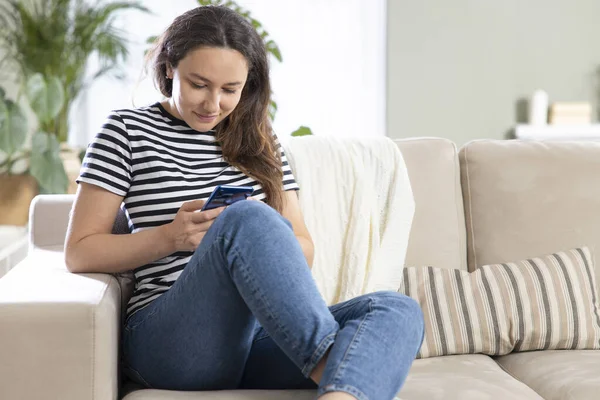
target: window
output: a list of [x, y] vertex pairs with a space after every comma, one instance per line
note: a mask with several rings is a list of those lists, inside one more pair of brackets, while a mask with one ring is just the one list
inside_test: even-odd
[[[278, 135], [284, 142], [290, 133], [302, 125], [309, 126], [316, 135], [385, 135], [385, 87], [386, 83], [385, 58], [386, 41], [385, 0], [238, 0], [238, 4], [251, 11], [253, 16], [262, 23], [281, 50], [284, 62], [271, 61], [271, 74], [274, 98], [279, 108], [273, 126]], [[176, 16], [198, 4], [194, 1], [174, 1], [148, 0], [143, 3], [153, 11], [154, 16], [131, 12], [123, 16], [121, 24], [131, 35], [130, 57], [124, 69], [126, 78], [122, 82], [107, 78], [95, 82], [81, 98], [73, 115], [71, 144], [85, 147], [101, 125], [108, 112], [113, 109], [131, 107], [133, 99], [136, 106], [152, 103], [162, 98], [148, 77], [136, 85], [142, 69], [146, 38], [161, 33]], [[90, 64], [93, 69], [93, 59]]]

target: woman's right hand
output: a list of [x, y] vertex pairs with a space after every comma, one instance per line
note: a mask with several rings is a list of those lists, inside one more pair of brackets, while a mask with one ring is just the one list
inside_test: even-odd
[[174, 247], [176, 251], [195, 251], [206, 233], [218, 215], [225, 210], [226, 207], [222, 207], [205, 211], [199, 211], [205, 203], [204, 199], [184, 203], [178, 211], [175, 218], [171, 223], [164, 225], [167, 237]]

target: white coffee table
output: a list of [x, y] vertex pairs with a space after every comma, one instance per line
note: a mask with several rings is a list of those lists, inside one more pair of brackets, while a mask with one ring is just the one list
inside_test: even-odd
[[27, 226], [0, 225], [0, 278], [4, 275], [17, 264], [26, 257], [28, 250], [28, 235]]

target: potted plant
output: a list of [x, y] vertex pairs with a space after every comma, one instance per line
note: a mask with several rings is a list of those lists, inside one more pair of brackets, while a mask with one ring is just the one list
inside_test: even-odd
[[[77, 97], [92, 82], [101, 76], [110, 75], [119, 78], [117, 65], [127, 57], [127, 41], [123, 32], [115, 27], [115, 15], [124, 10], [148, 11], [137, 1], [115, 1], [46, 0], [40, 1], [6, 0], [0, 2], [0, 71], [4, 80], [17, 82], [20, 87], [30, 91], [44, 82], [50, 96], [54, 96], [59, 85], [64, 93], [60, 100], [61, 108], [56, 98], [49, 97], [47, 105], [52, 113], [41, 112], [39, 99], [29, 96], [30, 105], [37, 115], [39, 132], [30, 137], [31, 146], [26, 147], [27, 120], [16, 102], [8, 101], [3, 90], [0, 114], [5, 115], [0, 150], [0, 172], [3, 180], [0, 186], [0, 207], [3, 217], [10, 213], [6, 205], [15, 202], [17, 198], [29, 199], [36, 185], [41, 192], [58, 193], [74, 193], [76, 186], [74, 182], [81, 166], [81, 155], [85, 150], [70, 149], [66, 142], [68, 134], [68, 116]], [[97, 56], [100, 66], [97, 71], [88, 71], [88, 58], [93, 55]], [[22, 222], [30, 201], [24, 200], [17, 203], [27, 207], [14, 215], [21, 215], [16, 219]], [[29, 164], [24, 173], [15, 172], [25, 159]], [[65, 184], [65, 168], [58, 168], [60, 158], [66, 166], [69, 186]]]
[[19, 99], [15, 101], [8, 99], [4, 90], [0, 90], [0, 160], [0, 225], [26, 225], [30, 201], [39, 193], [65, 193], [69, 183], [60, 154], [60, 145], [56, 136], [43, 130], [59, 116], [64, 107], [64, 91], [58, 77], [45, 78], [40, 74], [34, 74], [28, 80], [24, 88], [25, 100], [37, 118], [37, 129], [30, 135], [30, 126], [25, 111], [20, 105]]
[[[114, 26], [115, 14], [125, 10], [149, 11], [138, 2], [134, 1], [107, 2], [103, 1], [57, 0], [31, 1], [8, 0], [0, 4], [0, 54], [4, 54], [4, 58], [0, 59], [0, 69], [16, 70], [17, 78], [25, 80], [37, 73], [58, 78], [65, 90], [65, 104], [56, 118], [41, 125], [44, 131], [55, 136], [59, 142], [66, 142], [68, 134], [68, 115], [77, 97], [93, 80], [109, 74], [120, 79], [117, 66], [128, 57], [127, 42], [123, 32]], [[93, 54], [97, 56], [100, 66], [97, 71], [89, 71], [92, 77], [85, 79], [88, 58]]]

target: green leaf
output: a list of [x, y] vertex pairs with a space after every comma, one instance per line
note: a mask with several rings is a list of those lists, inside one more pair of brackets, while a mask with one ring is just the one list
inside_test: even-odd
[[86, 153], [86, 149], [81, 149], [78, 154], [79, 161], [82, 163], [83, 163]]
[[12, 144], [9, 140], [9, 136], [7, 128], [5, 128], [5, 125], [8, 125], [9, 115], [7, 106], [3, 98], [0, 102], [0, 150], [6, 153], [11, 153], [13, 152], [12, 148]]
[[4, 89], [1, 86], [0, 89], [0, 99], [3, 99], [4, 98], [6, 94]]
[[53, 193], [57, 194], [66, 192], [68, 185], [68, 179], [60, 154], [60, 147], [59, 143], [54, 135], [50, 135], [44, 132], [38, 132], [32, 136], [32, 145], [30, 167], [30, 173], [36, 180], [45, 193]]
[[36, 73], [29, 78], [26, 83], [26, 95], [32, 109], [36, 114], [41, 123], [45, 123], [47, 121], [46, 116], [48, 114], [47, 105], [47, 92], [46, 83], [42, 74], [40, 73]]
[[275, 116], [277, 111], [277, 104], [274, 100], [270, 100], [270, 102], [268, 108], [268, 112], [270, 120], [273, 121], [275, 120]]
[[64, 104], [65, 99], [65, 95], [63, 87], [61, 81], [56, 77], [49, 77], [47, 84], [48, 118], [50, 121], [57, 117], [61, 110]]
[[23, 145], [26, 139], [28, 127], [26, 117], [19, 106], [19, 105], [9, 100], [0, 101], [0, 150], [9, 155], [20, 149]]
[[311, 129], [305, 126], [300, 126], [296, 131], [292, 132], [291, 136], [295, 137], [312, 135], [312, 133]]
[[275, 42], [271, 40], [269, 40], [266, 44], [267, 51], [274, 55], [276, 59], [280, 62], [282, 62], [282, 57], [279, 49]]
[[146, 39], [146, 44], [154, 44], [154, 43], [158, 38], [158, 36], [151, 36]]
[[51, 150], [51, 142], [47, 133], [43, 132], [37, 132], [32, 135], [31, 149], [31, 153], [32, 157], [36, 156], [41, 156], [49, 150]]
[[255, 19], [251, 18], [251, 23], [255, 29], [257, 29], [261, 27], [263, 25], [260, 22]]
[[47, 82], [41, 73], [36, 73], [27, 82], [26, 89], [27, 97], [33, 110], [36, 114], [41, 124], [47, 124], [57, 117], [63, 107], [65, 98], [64, 90], [60, 81], [57, 77], [50, 77]]

